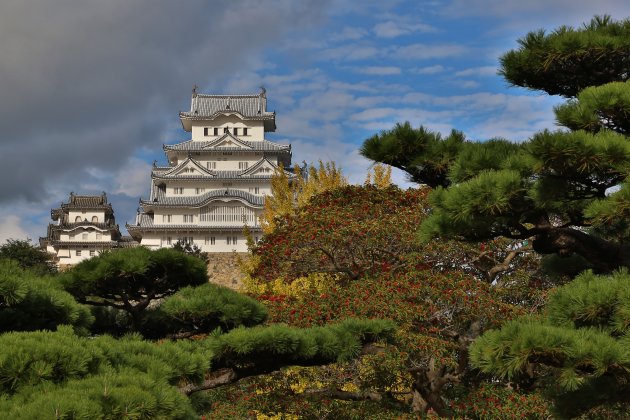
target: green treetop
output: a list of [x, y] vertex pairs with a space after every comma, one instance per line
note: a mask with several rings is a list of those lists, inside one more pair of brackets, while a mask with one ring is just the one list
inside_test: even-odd
[[511, 84], [571, 97], [568, 103], [555, 109], [559, 123], [575, 131], [542, 132], [519, 144], [499, 139], [483, 142], [469, 142], [456, 132], [444, 139], [422, 127], [414, 130], [408, 122], [366, 140], [361, 150], [363, 155], [373, 160], [393, 165], [407, 171], [413, 181], [436, 187], [430, 198], [434, 211], [421, 227], [424, 239], [442, 235], [484, 240], [501, 236], [517, 239], [531, 239], [534, 251], [563, 257], [572, 256], [581, 259], [581, 268], [591, 268], [599, 272], [610, 272], [620, 266], [630, 267], [630, 247], [625, 240], [630, 236], [630, 188], [627, 177], [630, 172], [630, 142], [627, 136], [630, 85], [625, 82], [628, 76], [628, 53], [630, 49], [630, 20], [615, 22], [604, 16], [579, 29], [563, 27], [551, 33], [533, 32], [520, 40], [521, 48], [503, 55], [501, 72]]

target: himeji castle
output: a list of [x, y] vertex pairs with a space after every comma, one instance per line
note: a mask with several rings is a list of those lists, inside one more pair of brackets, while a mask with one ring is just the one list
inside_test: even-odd
[[118, 247], [135, 246], [134, 241], [129, 237], [123, 237], [116, 223], [112, 206], [108, 201], [105, 193], [98, 195], [78, 195], [71, 192], [67, 203], [62, 202], [60, 207], [51, 210], [51, 217], [54, 222], [48, 225], [47, 236], [39, 239], [40, 247], [55, 255], [55, 261], [58, 267], [63, 268], [94, 256], [105, 250]]
[[[173, 246], [178, 240], [196, 245], [204, 252], [247, 252], [247, 245], [243, 230], [246, 223], [255, 241], [261, 234], [259, 218], [264, 208], [265, 195], [271, 195], [271, 178], [279, 164], [291, 168], [291, 146], [265, 140], [265, 133], [276, 131], [275, 112], [267, 112], [267, 100], [265, 90], [253, 95], [213, 95], [197, 93], [195, 88], [192, 95], [190, 111], [180, 112], [179, 116], [184, 130], [191, 133], [191, 140], [163, 146], [168, 164], [164, 166], [152, 165], [150, 195], [147, 199], [140, 199], [140, 206], [135, 223], [125, 225], [131, 236], [142, 245], [153, 249]], [[290, 179], [295, 176], [287, 172]]]

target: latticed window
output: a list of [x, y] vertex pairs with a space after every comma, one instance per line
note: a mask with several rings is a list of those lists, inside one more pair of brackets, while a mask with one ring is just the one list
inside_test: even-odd
[[255, 213], [253, 210], [243, 206], [230, 206], [220, 205], [214, 206], [210, 205], [200, 209], [199, 220], [202, 222], [245, 222], [249, 224], [257, 224], [257, 218]]
[[191, 214], [185, 214], [184, 216], [183, 214], [184, 222], [185, 223], [193, 223], [193, 215]]

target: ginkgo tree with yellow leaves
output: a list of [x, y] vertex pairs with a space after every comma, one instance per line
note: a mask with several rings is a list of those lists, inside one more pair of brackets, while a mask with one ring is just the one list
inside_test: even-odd
[[267, 234], [273, 232], [277, 226], [277, 218], [296, 214], [296, 209], [306, 204], [311, 198], [317, 194], [347, 185], [349, 180], [342, 174], [342, 169], [333, 162], [324, 162], [319, 159], [318, 166], [312, 165], [301, 167], [294, 165], [293, 172], [298, 176], [291, 179], [281, 164], [277, 167], [271, 181], [271, 196], [266, 197], [264, 210], [261, 220], [263, 232]]

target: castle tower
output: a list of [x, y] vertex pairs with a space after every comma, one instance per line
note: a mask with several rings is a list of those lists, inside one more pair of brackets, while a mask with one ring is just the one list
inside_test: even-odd
[[[291, 146], [265, 140], [265, 133], [275, 131], [275, 113], [267, 111], [265, 90], [253, 95], [216, 95], [198, 94], [195, 87], [192, 95], [190, 112], [180, 112], [179, 116], [184, 130], [191, 133], [191, 140], [163, 147], [168, 163], [165, 167], [154, 164], [151, 174], [150, 198], [141, 200], [135, 224], [125, 225], [132, 237], [143, 245], [154, 249], [171, 246], [180, 241], [196, 245], [205, 252], [246, 252], [247, 246], [242, 227], [247, 224], [255, 240], [261, 233], [259, 218], [264, 206], [265, 195], [271, 195], [271, 178], [279, 163], [289, 169], [291, 162]], [[290, 179], [295, 176], [287, 172]]]
[[61, 269], [65, 266], [72, 265], [96, 255], [104, 250], [120, 246], [123, 242], [132, 245], [131, 238], [123, 238], [120, 233], [119, 227], [115, 222], [114, 213], [105, 193], [98, 195], [77, 195], [71, 192], [67, 203], [62, 202], [59, 208], [51, 210], [51, 219], [57, 223], [51, 223], [48, 227], [47, 236], [39, 239], [40, 246], [47, 251], [56, 255], [56, 263]]

